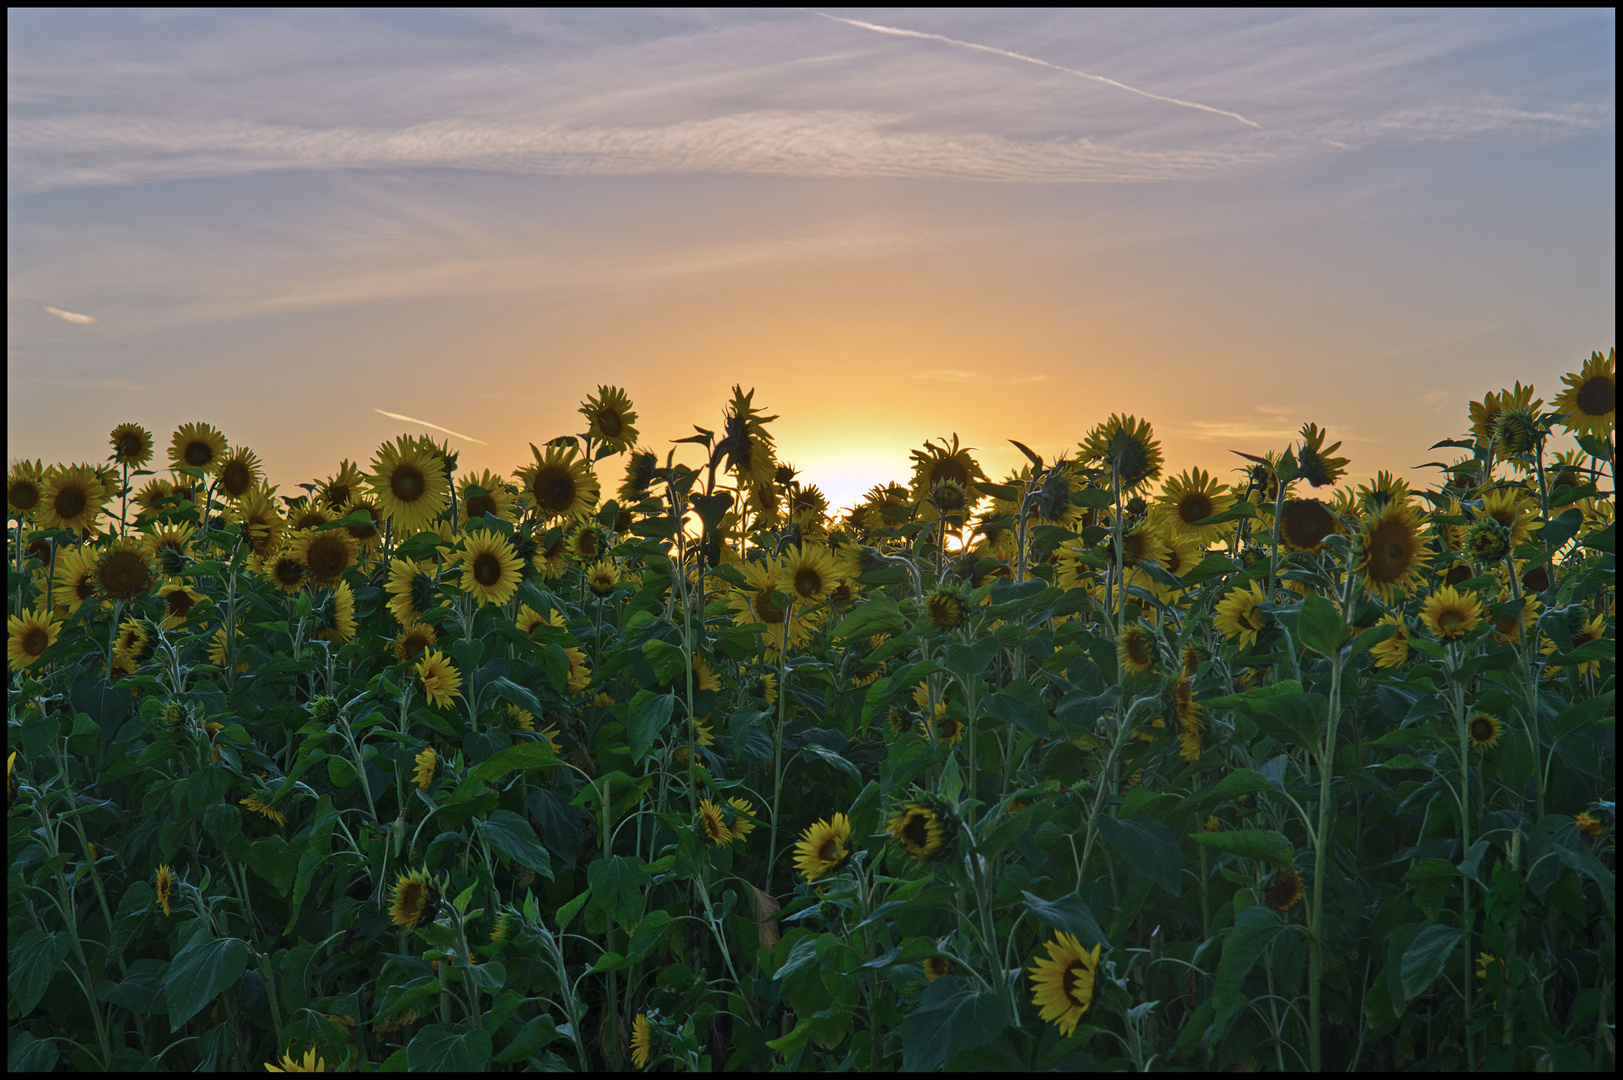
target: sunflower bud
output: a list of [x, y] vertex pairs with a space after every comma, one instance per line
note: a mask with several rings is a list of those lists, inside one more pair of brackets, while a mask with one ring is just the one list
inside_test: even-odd
[[1537, 446], [1540, 434], [1537, 422], [1531, 411], [1525, 407], [1503, 411], [1495, 422], [1495, 448], [1500, 455], [1509, 456], [1529, 453]]
[[160, 722], [165, 729], [173, 731], [179, 728], [186, 722], [187, 712], [184, 705], [178, 701], [171, 700], [165, 703], [160, 718]]
[[1466, 546], [1473, 559], [1480, 563], [1496, 563], [1502, 561], [1510, 552], [1510, 539], [1508, 531], [1496, 521], [1490, 519], [1479, 521], [1472, 526], [1467, 536]]
[[326, 723], [335, 718], [337, 714], [337, 707], [335, 699], [329, 696], [323, 695], [312, 699], [308, 706], [313, 718], [319, 722]]
[[931, 502], [944, 515], [961, 513], [968, 504], [968, 495], [963, 485], [952, 479], [942, 479], [937, 481], [931, 490]]

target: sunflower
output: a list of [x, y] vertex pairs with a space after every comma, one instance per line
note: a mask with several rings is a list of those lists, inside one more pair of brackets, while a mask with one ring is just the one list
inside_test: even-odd
[[715, 803], [708, 799], [703, 799], [699, 805], [699, 816], [701, 829], [713, 845], [725, 847], [730, 845], [734, 839], [731, 831], [725, 823], [722, 811]]
[[1513, 550], [1529, 542], [1532, 533], [1542, 528], [1542, 523], [1536, 519], [1537, 503], [1535, 499], [1516, 488], [1502, 488], [1483, 494], [1481, 507], [1472, 509], [1473, 516], [1479, 521], [1493, 520], [1509, 532], [1510, 545]]
[[265, 1067], [268, 1072], [326, 1072], [326, 1065], [324, 1059], [318, 1056], [316, 1050], [312, 1048], [305, 1053], [301, 1059], [294, 1059], [291, 1052], [284, 1054], [280, 1060], [280, 1067], [273, 1063], [266, 1063]]
[[1152, 560], [1158, 563], [1164, 561], [1166, 544], [1158, 525], [1149, 521], [1144, 521], [1125, 532], [1122, 538], [1122, 563], [1124, 568], [1132, 568], [1146, 560]]
[[44, 483], [45, 471], [41, 462], [37, 460], [31, 462], [25, 460], [15, 464], [8, 473], [8, 512], [15, 519], [26, 520], [37, 510], [44, 498]]
[[1470, 746], [1475, 749], [1486, 750], [1496, 745], [1503, 730], [1503, 724], [1497, 717], [1485, 712], [1475, 712], [1467, 720], [1467, 734]]
[[331, 522], [335, 515], [322, 506], [312, 502], [301, 506], [290, 507], [286, 517], [286, 525], [291, 531], [314, 530]]
[[816, 484], [803, 486], [796, 483], [790, 486], [787, 493], [788, 514], [791, 520], [798, 524], [803, 535], [824, 536], [828, 531], [828, 500]]
[[1342, 445], [1339, 441], [1327, 447], [1323, 445], [1328, 433], [1317, 428], [1315, 423], [1304, 424], [1300, 432], [1303, 441], [1296, 452], [1300, 475], [1315, 487], [1332, 484], [1344, 474], [1348, 459], [1333, 457], [1334, 452]]
[[394, 651], [398, 662], [403, 664], [415, 661], [424, 651], [438, 644], [438, 637], [433, 626], [426, 623], [416, 622], [405, 625], [394, 641]]
[[956, 717], [946, 716], [946, 703], [938, 702], [935, 711], [935, 718], [933, 722], [928, 718], [921, 720], [918, 726], [922, 734], [927, 738], [932, 738], [949, 746], [956, 746], [962, 739], [966, 731], [966, 725]]
[[1142, 624], [1135, 623], [1124, 628], [1117, 642], [1117, 652], [1118, 662], [1128, 671], [1135, 674], [1148, 671], [1154, 663], [1155, 655], [1153, 639]]
[[246, 447], [236, 447], [220, 460], [217, 477], [218, 489], [225, 499], [233, 502], [243, 497], [260, 485], [263, 475], [261, 464], [252, 450]]
[[948, 480], [963, 490], [966, 513], [981, 496], [975, 482], [988, 483], [988, 478], [967, 448], [960, 448], [958, 436], [954, 432], [950, 443], [943, 438], [939, 447], [927, 439], [923, 448], [911, 451], [914, 473], [910, 493], [912, 502], [918, 505], [918, 519], [928, 521], [936, 520], [940, 513], [932, 497], [938, 484]]
[[809, 884], [839, 868], [849, 856], [850, 821], [845, 814], [836, 812], [831, 821], [821, 819], [806, 828], [796, 846], [795, 865]]
[[132, 672], [137, 669], [149, 650], [150, 634], [138, 619], [129, 619], [120, 624], [118, 633], [114, 641], [114, 663]]
[[593, 442], [615, 453], [622, 452], [635, 444], [638, 433], [633, 425], [638, 416], [631, 408], [631, 402], [623, 390], [617, 387], [599, 385], [597, 397], [589, 396], [578, 410], [589, 422], [588, 438]]
[[1198, 467], [1192, 471], [1188, 470], [1165, 482], [1155, 508], [1159, 518], [1170, 533], [1188, 535], [1204, 546], [1218, 540], [1232, 528], [1232, 524], [1206, 525], [1197, 526], [1195, 522], [1221, 514], [1231, 508], [1235, 499], [1226, 487]]
[[[1476, 522], [1467, 533], [1464, 549], [1477, 564], [1488, 566], [1500, 563], [1513, 552], [1509, 531], [1490, 517]], [[1463, 569], [1465, 576], [1462, 581], [1472, 576], [1470, 565], [1460, 564], [1450, 570], [1450, 576], [1457, 570]], [[1459, 582], [1447, 581], [1451, 585]]]
[[224, 434], [205, 422], [182, 425], [174, 434], [170, 449], [171, 468], [177, 471], [183, 468], [201, 469], [207, 476], [217, 473], [228, 446]]
[[721, 687], [719, 676], [713, 671], [705, 657], [696, 653], [692, 658], [693, 684], [695, 691], [718, 691]]
[[1154, 439], [1151, 425], [1134, 417], [1113, 414], [1108, 420], [1095, 426], [1079, 446], [1079, 457], [1082, 462], [1096, 463], [1107, 467], [1124, 493], [1161, 476], [1162, 456], [1159, 442]]
[[933, 982], [951, 971], [951, 961], [944, 957], [927, 957], [922, 962], [922, 967], [927, 982]]
[[328, 529], [324, 531], [306, 531], [294, 536], [288, 545], [308, 570], [311, 579], [314, 583], [329, 586], [337, 583], [346, 571], [355, 564], [357, 556], [357, 542], [343, 529]]
[[[483, 520], [487, 514], [509, 523], [516, 524], [515, 497], [499, 476], [487, 470], [475, 475], [471, 474], [463, 477], [458, 485], [458, 513], [460, 526], [465, 530], [471, 522]], [[473, 493], [472, 489], [479, 489], [482, 493]]]
[[457, 555], [463, 569], [459, 584], [462, 590], [471, 594], [481, 603], [505, 604], [513, 595], [521, 580], [520, 563], [511, 543], [504, 537], [492, 531], [476, 530], [463, 535], [463, 550]]
[[275, 504], [274, 489], [254, 488], [240, 498], [230, 512], [230, 518], [240, 526], [243, 538], [249, 541], [256, 556], [263, 558], [280, 549], [284, 524]]
[[159, 597], [164, 601], [166, 614], [161, 627], [166, 630], [174, 629], [184, 624], [191, 610], [196, 604], [205, 599], [204, 595], [181, 581], [172, 581], [161, 585], [158, 590]]
[[110, 435], [110, 442], [113, 449], [112, 459], [118, 464], [134, 467], [145, 465], [153, 457], [154, 447], [152, 434], [140, 425], [132, 423], [123, 423], [114, 428]]
[[329, 594], [322, 595], [320, 604], [315, 605], [318, 628], [315, 635], [316, 639], [334, 641], [342, 643], [352, 640], [356, 631], [355, 606], [353, 591], [347, 582], [340, 581]]
[[[569, 672], [567, 678], [566, 688], [570, 694], [579, 694], [589, 686], [591, 671], [580, 648], [573, 646], [565, 646], [564, 650], [569, 663]], [[565, 620], [561, 613], [553, 611], [549, 620], [550, 625], [557, 627], [565, 627]]]
[[339, 519], [349, 517], [359, 511], [365, 511], [371, 522], [344, 526], [343, 530], [356, 542], [358, 554], [368, 556], [377, 549], [383, 537], [384, 517], [380, 502], [374, 495], [363, 492], [354, 496], [337, 511]]
[[750, 819], [754, 812], [753, 804], [749, 800], [733, 797], [728, 800], [728, 805], [720, 807], [733, 841], [745, 840], [750, 832], [755, 828], [755, 823]]
[[438, 904], [438, 891], [426, 870], [419, 870], [398, 876], [392, 888], [391, 922], [410, 932], [426, 919], [431, 919]]
[[1289, 550], [1296, 551], [1316, 552], [1322, 549], [1324, 540], [1336, 530], [1336, 519], [1323, 502], [1312, 499], [1293, 499], [1284, 501], [1281, 511], [1280, 536]]
[[239, 800], [240, 805], [259, 814], [279, 826], [285, 826], [287, 818], [284, 814], [255, 797], [250, 796]]
[[778, 576], [779, 590], [798, 602], [814, 602], [824, 599], [840, 582], [831, 553], [826, 546], [806, 543], [787, 549]]
[[444, 458], [432, 444], [402, 434], [392, 443], [382, 443], [372, 462], [372, 473], [365, 479], [381, 510], [393, 523], [398, 539], [405, 539], [425, 529], [449, 504], [450, 485], [447, 478]]
[[595, 597], [603, 600], [611, 595], [621, 579], [612, 559], [601, 559], [587, 567], [585, 571], [585, 584]]
[[569, 533], [565, 543], [565, 552], [569, 558], [582, 566], [596, 561], [602, 556], [607, 544], [606, 532], [595, 521], [585, 520]]
[[388, 608], [402, 626], [408, 626], [421, 621], [428, 610], [437, 606], [436, 565], [430, 561], [420, 561], [404, 558], [391, 559], [389, 574], [385, 588], [390, 597]]
[[44, 475], [43, 499], [36, 518], [45, 529], [69, 529], [81, 536], [94, 537], [99, 531], [98, 520], [110, 493], [97, 470], [87, 465], [53, 466]]
[[423, 692], [433, 704], [439, 707], [451, 707], [453, 696], [459, 692], [462, 677], [456, 666], [437, 649], [427, 651], [414, 669], [419, 677]]
[[1230, 591], [1215, 607], [1213, 625], [1230, 640], [1238, 637], [1244, 646], [1255, 645], [1258, 634], [1267, 626], [1267, 616], [1258, 609], [1267, 599], [1259, 585], [1253, 580]]
[[903, 845], [914, 860], [927, 861], [936, 859], [947, 851], [953, 839], [948, 830], [954, 825], [941, 810], [925, 801], [906, 802], [901, 813], [887, 821], [886, 830]]
[[[1605, 613], [1598, 613], [1570, 634], [1570, 646], [1575, 648], [1588, 642], [1604, 639], [1606, 619]], [[1597, 659], [1579, 662], [1576, 669], [1579, 676], [1596, 675], [1599, 671], [1600, 661]], [[1559, 649], [1549, 637], [1541, 635], [1541, 654], [1551, 658]], [[1563, 670], [1561, 665], [1546, 665], [1545, 670], [1546, 677], [1553, 677]]]
[[639, 1013], [633, 1023], [630, 1047], [634, 1064], [640, 1070], [645, 1069], [653, 1054], [654, 1029], [646, 1015]]
[[562, 447], [547, 445], [545, 452], [530, 444], [536, 462], [519, 470], [515, 474], [521, 482], [525, 501], [544, 520], [585, 516], [598, 501], [599, 488], [586, 463], [577, 458], [577, 448], [573, 445]]
[[62, 623], [52, 618], [41, 603], [32, 610], [24, 610], [22, 615], [8, 615], [8, 663], [11, 671], [20, 671], [34, 664], [58, 638]]
[[155, 882], [155, 904], [163, 909], [165, 916], [173, 915], [172, 906], [178, 892], [177, 879], [169, 865], [162, 864], [157, 868]]
[[777, 565], [752, 561], [740, 568], [746, 584], [743, 588], [733, 590], [727, 602], [735, 612], [734, 623], [741, 626], [757, 623], [766, 624], [764, 635], [770, 652], [783, 648], [795, 649], [803, 646], [810, 637], [814, 629], [812, 621], [797, 613], [786, 612], [771, 597], [779, 586], [780, 569]]
[[1299, 873], [1294, 870], [1278, 872], [1270, 878], [1266, 888], [1266, 901], [1268, 906], [1275, 911], [1283, 913], [1287, 911], [1303, 898], [1302, 882]]
[[432, 747], [426, 748], [415, 757], [416, 767], [413, 778], [419, 789], [426, 791], [433, 781], [437, 770], [437, 757]]
[[1601, 839], [1607, 834], [1607, 828], [1598, 818], [1586, 812], [1581, 812], [1574, 817], [1575, 825], [1584, 836], [1593, 839]]
[[1615, 425], [1615, 347], [1603, 358], [1595, 351], [1579, 372], [1563, 376], [1564, 389], [1555, 399], [1553, 406], [1559, 413], [1566, 414], [1561, 423], [1570, 432], [1587, 434], [1603, 439]]
[[96, 591], [109, 600], [128, 600], [150, 591], [156, 582], [151, 566], [140, 542], [130, 537], [121, 537], [106, 548], [96, 564], [95, 577]]
[[633, 505], [640, 502], [649, 496], [651, 486], [655, 479], [655, 471], [658, 467], [658, 457], [654, 452], [638, 447], [628, 457], [624, 479], [618, 491], [619, 498], [623, 503]]
[[[226, 626], [221, 625], [213, 636], [207, 654], [208, 662], [217, 668], [224, 669], [228, 663]], [[240, 643], [243, 635], [243, 628], [239, 620], [234, 636], [239, 644], [239, 658], [235, 669], [238, 674], [245, 672], [248, 668], [247, 660], [241, 659]]]
[[357, 495], [361, 493], [365, 478], [358, 466], [345, 458], [341, 463], [337, 473], [320, 484], [317, 493], [318, 501], [330, 511], [337, 511]]
[[1429, 536], [1416, 511], [1405, 503], [1390, 503], [1378, 513], [1365, 521], [1362, 534], [1362, 558], [1355, 568], [1363, 573], [1364, 592], [1390, 602], [1395, 591], [1408, 595], [1420, 584], [1430, 564], [1431, 555], [1426, 549]]
[[177, 487], [172, 481], [159, 477], [154, 477], [149, 480], [133, 498], [137, 508], [135, 520], [139, 523], [155, 519], [165, 510], [177, 502], [190, 499], [193, 493], [189, 487]]
[[1182, 676], [1175, 685], [1173, 698], [1174, 715], [1179, 725], [1180, 756], [1190, 763], [1199, 762], [1201, 755], [1201, 735], [1204, 730], [1204, 724], [1202, 720], [1203, 706], [1194, 699], [1190, 677]]
[[1381, 617], [1375, 625], [1387, 624], [1396, 626], [1397, 630], [1388, 638], [1372, 646], [1370, 651], [1376, 669], [1388, 669], [1400, 666], [1408, 660], [1410, 651], [1407, 625], [1402, 615], [1394, 613]]
[[1497, 421], [1501, 412], [1510, 409], [1527, 409], [1535, 412], [1543, 406], [1542, 399], [1533, 398], [1534, 386], [1523, 387], [1518, 380], [1513, 390], [1502, 390], [1496, 393], [1488, 393], [1481, 402], [1470, 403], [1469, 411], [1474, 439], [1478, 447], [1489, 448], [1493, 443]]
[[964, 622], [966, 597], [956, 590], [944, 586], [933, 591], [925, 600], [925, 608], [930, 624], [938, 630], [947, 631], [957, 629]]
[[285, 593], [295, 594], [303, 589], [309, 577], [307, 567], [294, 549], [289, 546], [284, 546], [275, 554], [258, 562], [258, 572], [266, 581]]
[[723, 437], [716, 447], [717, 452], [724, 454], [730, 471], [741, 488], [763, 487], [772, 484], [776, 468], [773, 440], [764, 425], [778, 419], [777, 415], [767, 416], [753, 407], [754, 388], [747, 395], [735, 383], [732, 399], [725, 412]]
[[1054, 940], [1045, 944], [1050, 954], [1046, 959], [1039, 959], [1029, 970], [1033, 993], [1032, 1004], [1039, 1006], [1041, 1020], [1055, 1023], [1062, 1037], [1069, 1038], [1093, 1000], [1096, 976], [1102, 945], [1096, 944], [1091, 951], [1084, 949], [1074, 936], [1060, 930]]
[[[1492, 641], [1500, 643], [1513, 644], [1522, 641], [1522, 631], [1533, 626], [1537, 622], [1542, 605], [1535, 595], [1524, 594], [1521, 599], [1521, 611], [1502, 618], [1494, 617]], [[1507, 586], [1501, 589], [1497, 604], [1509, 604], [1513, 599]]]
[[1473, 593], [1461, 593], [1451, 586], [1444, 586], [1427, 598], [1421, 610], [1421, 621], [1434, 636], [1444, 640], [1458, 639], [1475, 630], [1480, 621], [1481, 605]]

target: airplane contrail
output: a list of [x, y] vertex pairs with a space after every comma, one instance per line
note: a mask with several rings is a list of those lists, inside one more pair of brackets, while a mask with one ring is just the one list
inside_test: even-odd
[[454, 431], [450, 429], [415, 418], [374, 408], [373, 411], [390, 418], [438, 430], [463, 440], [482, 445], [489, 445], [485, 441], [470, 437]]
[[45, 304], [44, 310], [48, 313], [65, 321], [77, 324], [91, 324], [97, 321], [95, 317], [63, 310]]
[[1150, 93], [1109, 78], [1068, 68], [1035, 58], [993, 47], [952, 39], [941, 35], [886, 26], [840, 17], [809, 9], [800, 9], [827, 19], [883, 34], [943, 42], [1037, 65], [1108, 85], [1151, 99], [1234, 119], [1253, 128], [1261, 129], [1260, 125], [1238, 114], [1197, 103]]

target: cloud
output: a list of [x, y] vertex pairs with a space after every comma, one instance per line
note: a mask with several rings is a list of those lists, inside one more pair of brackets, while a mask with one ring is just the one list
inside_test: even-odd
[[1038, 375], [1023, 376], [1005, 380], [1010, 385], [1024, 385], [1047, 381], [1050, 376], [1038, 374]]
[[1427, 393], [1422, 396], [1421, 401], [1431, 407], [1432, 413], [1441, 413], [1448, 405], [1452, 397], [1450, 391], [1438, 390]]
[[48, 313], [67, 322], [77, 324], [91, 324], [98, 321], [95, 317], [67, 311], [47, 305], [43, 309]]
[[1258, 124], [1238, 114], [1197, 103], [1151, 93], [1103, 76], [1091, 74], [999, 48], [962, 41], [936, 34], [909, 30], [843, 18], [816, 11], [808, 12], [826, 19], [883, 34], [936, 41], [1029, 63], [1114, 87], [1150, 99], [1233, 119], [1253, 128], [1261, 128]]
[[866, 110], [757, 110], [651, 126], [573, 126], [515, 121], [437, 120], [400, 127], [317, 127], [241, 121], [135, 120], [103, 114], [61, 119], [13, 119], [8, 126], [8, 159], [12, 194], [296, 169], [383, 168], [446, 166], [493, 171], [571, 175], [745, 173], [817, 178], [950, 178], [1012, 182], [1150, 182], [1197, 175], [1256, 159], [1262, 151], [1133, 148], [1087, 138], [1020, 139], [990, 134], [901, 130], [906, 116]]
[[35, 377], [27, 380], [34, 383], [80, 389], [114, 391], [122, 393], [134, 393], [143, 392], [147, 389], [144, 385], [127, 380], [114, 378], [92, 379], [60, 379]]
[[446, 433], [460, 439], [481, 445], [489, 445], [487, 442], [464, 435], [444, 427], [404, 415], [374, 408], [373, 411], [387, 417], [429, 428]]
[[978, 377], [978, 373], [951, 369], [937, 369], [929, 371], [915, 373], [915, 378], [954, 382], [964, 382]]
[[1492, 138], [1517, 138], [1539, 142], [1549, 142], [1612, 127], [1616, 120], [1611, 106], [1603, 103], [1568, 103], [1540, 109], [1520, 108], [1489, 97], [1465, 102], [1437, 103], [1399, 108], [1366, 120], [1340, 120], [1322, 125], [1311, 125], [1303, 130], [1308, 136], [1355, 146], [1380, 141], [1409, 142], [1482, 140]]
[[1294, 439], [1299, 435], [1297, 429], [1276, 427], [1266, 420], [1254, 420], [1238, 419], [1230, 421], [1194, 421], [1189, 425], [1195, 438], [1203, 441], [1250, 442], [1254, 444], [1259, 442], [1280, 443]]

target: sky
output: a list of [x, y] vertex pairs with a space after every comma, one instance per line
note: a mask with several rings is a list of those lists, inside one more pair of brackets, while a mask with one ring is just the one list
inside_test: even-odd
[[699, 10], [100, 10], [8, 9], [8, 459], [104, 461], [115, 424], [142, 423], [164, 448], [178, 424], [206, 420], [256, 452], [285, 494], [404, 432], [447, 438], [462, 467], [509, 473], [550, 437], [584, 431], [577, 406], [603, 384], [627, 390], [643, 444], [663, 454], [697, 425], [717, 430], [733, 384], [753, 389], [784, 459], [843, 507], [876, 483], [909, 478], [909, 451], [956, 434], [996, 480], [1023, 461], [1011, 438], [1053, 460], [1114, 412], [1150, 420], [1171, 473], [1197, 465], [1228, 479], [1247, 454], [1282, 449], [1309, 420], [1343, 443], [1351, 483], [1386, 468], [1431, 487], [1431, 444], [1466, 430], [1468, 402], [1520, 380], [1553, 400], [1564, 374], [1615, 343], [1615, 11], [1368, 11], [843, 9]]

